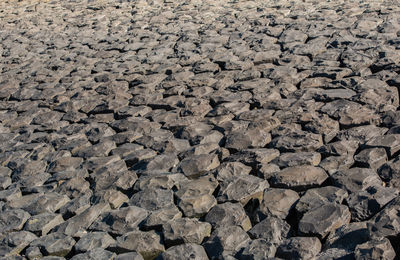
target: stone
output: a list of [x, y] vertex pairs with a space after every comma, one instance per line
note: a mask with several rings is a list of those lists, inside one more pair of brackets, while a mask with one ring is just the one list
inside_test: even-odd
[[149, 213], [148, 211], [142, 208], [134, 206], [129, 206], [118, 209], [107, 211], [100, 215], [98, 219], [93, 222], [90, 227], [91, 230], [102, 231], [117, 235], [122, 235], [127, 232], [133, 231], [139, 229], [143, 221], [148, 217]]
[[279, 154], [281, 155], [272, 161], [272, 162], [280, 167], [284, 168], [305, 165], [318, 166], [321, 160], [321, 155], [320, 153], [312, 152], [299, 152], [295, 153], [285, 153]]
[[145, 189], [147, 190], [140, 191], [134, 194], [130, 199], [129, 204], [135, 206], [143, 208], [150, 211], [159, 210], [157, 209], [167, 208], [173, 205], [174, 205], [173, 197], [173, 193], [171, 190], [157, 189]]
[[180, 163], [180, 167], [184, 174], [189, 178], [195, 178], [200, 176], [201, 175], [218, 167], [220, 164], [218, 157], [216, 154], [201, 154], [199, 155], [194, 155], [190, 157], [183, 159]]
[[327, 236], [325, 247], [328, 248], [335, 248], [342, 249], [349, 253], [354, 251], [357, 245], [364, 243], [370, 240], [369, 232], [368, 231], [367, 222], [353, 222], [341, 227]]
[[143, 224], [144, 228], [149, 229], [160, 229], [160, 231], [163, 224], [169, 222], [167, 221], [175, 220], [181, 218], [183, 214], [182, 213], [176, 206], [170, 206], [172, 207], [160, 209], [155, 211], [151, 211], [147, 218], [145, 220]]
[[205, 222], [201, 222], [195, 219], [189, 218], [179, 218], [181, 219], [172, 220], [166, 223], [162, 226], [163, 232], [164, 241], [167, 247], [184, 243], [188, 243], [201, 244], [205, 237], [209, 237], [211, 233], [211, 224]]
[[263, 239], [256, 239], [251, 241], [238, 253], [235, 255], [240, 259], [265, 259], [274, 257], [276, 252], [276, 246], [273, 244]]
[[351, 218], [350, 212], [347, 206], [331, 203], [330, 204], [326, 204], [318, 208], [313, 209], [309, 211], [303, 215], [299, 222], [299, 230], [302, 234], [313, 235], [317, 235], [323, 238], [330, 233], [335, 231], [338, 228], [349, 223]]
[[321, 250], [321, 243], [318, 238], [314, 237], [291, 237], [283, 242], [278, 248], [275, 256], [280, 258], [287, 259], [310, 259], [317, 255]]
[[386, 152], [384, 148], [369, 148], [371, 149], [367, 149], [363, 150], [359, 153], [354, 156], [355, 162], [359, 164], [361, 168], [362, 167], [365, 167], [375, 169], [377, 169], [385, 163], [388, 161]]
[[30, 218], [30, 214], [27, 212], [21, 209], [12, 209], [10, 210], [2, 210], [0, 216], [0, 233], [4, 233], [21, 230], [26, 221]]
[[41, 237], [35, 240], [30, 243], [30, 247], [38, 247], [43, 251], [44, 255], [57, 256], [65, 257], [72, 249], [76, 242], [73, 238], [64, 234], [58, 233], [60, 232], [56, 232]]
[[139, 253], [135, 252], [130, 252], [126, 253], [119, 254], [114, 258], [117, 260], [143, 260], [143, 258]]
[[400, 213], [399, 215], [399, 210], [400, 200], [398, 196], [388, 204], [387, 203], [386, 207], [373, 217], [368, 225], [369, 235], [374, 238], [385, 237], [393, 237], [397, 236], [400, 232], [399, 219]]
[[6, 235], [1, 241], [2, 245], [6, 248], [4, 253], [3, 251], [4, 249], [1, 250], [2, 255], [8, 256], [9, 257], [13, 255], [17, 255], [21, 253], [21, 251], [27, 247], [30, 243], [38, 238], [36, 235], [30, 232], [26, 231], [19, 231], [17, 232], [11, 232]]
[[275, 187], [296, 189], [297, 190], [302, 190], [313, 187], [320, 186], [328, 177], [327, 173], [321, 168], [313, 166], [309, 166], [305, 165], [306, 166], [299, 166], [289, 167], [284, 169], [279, 172], [275, 173], [271, 179], [271, 186]]
[[235, 202], [239, 202], [245, 206], [250, 199], [256, 199], [261, 200], [264, 189], [268, 188], [269, 184], [266, 180], [250, 175], [238, 175], [221, 183], [220, 188], [217, 198], [219, 203], [230, 201]]
[[371, 169], [363, 168], [351, 168], [351, 169], [340, 171], [335, 172], [331, 177], [332, 180], [335, 186], [342, 188], [346, 190], [350, 193], [356, 192], [362, 190], [364, 190], [372, 186], [380, 186], [382, 182], [379, 177], [377, 173]]
[[211, 224], [214, 229], [217, 228], [227, 226], [238, 226], [242, 227], [246, 232], [251, 228], [251, 224], [250, 220], [245, 211], [242, 205], [239, 203], [224, 202], [226, 203], [219, 204], [215, 206], [209, 211], [205, 217], [205, 221]]
[[323, 145], [322, 136], [319, 134], [315, 134], [307, 132], [295, 132], [283, 135], [273, 138], [270, 144], [271, 147], [277, 149], [282, 152], [312, 152], [316, 150]]
[[242, 174], [248, 174], [251, 172], [252, 168], [242, 163], [238, 162], [223, 162], [219, 167], [215, 169], [215, 176], [218, 181], [222, 181], [226, 179], [229, 179], [234, 176]]
[[221, 257], [225, 253], [231, 253], [236, 254], [241, 248], [245, 246], [250, 239], [246, 232], [241, 228], [237, 226], [224, 226], [218, 228], [213, 231], [208, 241], [203, 244], [204, 247], [207, 253], [210, 257], [210, 259], [217, 259]]
[[266, 241], [275, 245], [279, 245], [282, 241], [290, 236], [292, 232], [291, 228], [289, 224], [283, 220], [279, 218], [271, 216], [268, 216], [263, 220], [252, 227], [248, 232], [252, 239], [265, 239]]
[[355, 255], [356, 259], [386, 259], [390, 260], [395, 259], [396, 255], [396, 254], [390, 242], [387, 238], [382, 238], [384, 239], [376, 240], [372, 240], [359, 245], [356, 247], [354, 255]]
[[264, 190], [263, 198], [260, 204], [258, 215], [262, 218], [269, 216], [274, 216], [279, 218], [284, 219], [288, 216], [290, 210], [293, 208], [300, 197], [295, 191], [288, 189], [269, 188]]
[[74, 249], [78, 252], [85, 252], [93, 250], [99, 248], [106, 248], [111, 245], [115, 243], [115, 241], [108, 233], [104, 232], [90, 232], [92, 233], [88, 233], [80, 238], [78, 242], [74, 245]]
[[395, 189], [386, 187], [378, 186], [372, 186], [364, 190], [358, 191], [353, 193], [346, 199], [352, 216], [352, 220], [359, 221], [367, 220], [377, 213], [388, 203], [399, 195], [399, 191]]
[[230, 149], [240, 150], [248, 148], [265, 147], [267, 143], [271, 142], [271, 135], [263, 130], [257, 129], [250, 129], [245, 132], [240, 131], [236, 132], [232, 132], [228, 135], [226, 139], [225, 148]]
[[110, 260], [115, 259], [116, 255], [115, 253], [105, 250], [102, 248], [94, 248], [94, 249], [84, 252], [86, 253], [77, 254], [73, 257], [71, 259], [75, 260], [79, 259], [88, 260], [93, 260], [97, 259], [106, 260]]
[[60, 214], [52, 213], [45, 212], [34, 216], [31, 216], [27, 221], [24, 226], [24, 230], [25, 230], [42, 235], [46, 235], [51, 229], [65, 221], [64, 220], [63, 218]]
[[117, 242], [115, 245], [115, 250], [119, 253], [124, 253], [132, 251], [136, 251], [145, 259], [153, 259], [159, 255], [165, 250], [164, 246], [161, 242], [161, 237], [154, 231], [145, 232], [141, 231], [132, 231], [124, 234], [124, 235], [116, 238]]
[[162, 260], [186, 259], [203, 260], [207, 260], [209, 259], [203, 247], [197, 244], [189, 243], [185, 243], [185, 244], [173, 246], [167, 249], [165, 252], [161, 253], [157, 259]]

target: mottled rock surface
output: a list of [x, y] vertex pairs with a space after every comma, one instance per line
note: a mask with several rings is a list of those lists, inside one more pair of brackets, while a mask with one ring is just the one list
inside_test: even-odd
[[400, 123], [399, 100], [400, 78], [400, 2], [393, 0], [290, 1], [286, 0], [213, 1], [79, 0], [5, 0], [0, 2], [0, 252], [1, 259], [260, 259], [400, 259]]

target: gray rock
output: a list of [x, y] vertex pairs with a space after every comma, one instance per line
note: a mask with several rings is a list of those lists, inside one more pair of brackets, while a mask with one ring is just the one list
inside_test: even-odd
[[287, 259], [310, 259], [317, 255], [321, 250], [321, 243], [318, 238], [314, 237], [293, 237], [284, 241], [278, 248], [275, 256], [280, 258]]
[[380, 240], [372, 240], [362, 244], [358, 245], [355, 250], [355, 255], [356, 259], [391, 259], [389, 260], [395, 259], [396, 255], [396, 254], [390, 242], [387, 238], [384, 238]]
[[331, 232], [334, 232], [338, 228], [349, 223], [351, 218], [351, 214], [347, 206], [336, 204], [330, 203], [314, 209], [304, 214], [302, 218], [299, 222], [299, 230], [302, 234], [317, 235], [323, 238]]
[[248, 129], [247, 131], [243, 132], [242, 131], [232, 132], [228, 135], [226, 139], [225, 148], [239, 150], [250, 148], [265, 147], [265, 145], [271, 141], [271, 135], [267, 132], [263, 130], [259, 129], [255, 128], [257, 129]]
[[151, 211], [170, 207], [175, 204], [174, 203], [173, 198], [173, 193], [171, 190], [157, 189], [148, 189], [137, 192], [130, 199], [129, 204], [135, 206], [143, 208]]
[[335, 186], [342, 188], [346, 190], [350, 193], [356, 192], [361, 190], [365, 190], [369, 187], [374, 186], [380, 186], [382, 182], [379, 177], [377, 173], [371, 169], [363, 168], [351, 168], [351, 169], [340, 171], [335, 172], [331, 177], [333, 181]]
[[161, 260], [173, 260], [177, 259], [182, 260], [186, 259], [203, 260], [207, 260], [209, 259], [203, 247], [199, 245], [191, 243], [185, 243], [185, 244], [173, 246], [169, 248], [164, 252], [156, 259]]
[[209, 237], [211, 233], [211, 224], [205, 222], [201, 222], [195, 219], [187, 218], [179, 218], [181, 219], [172, 220], [168, 222], [163, 225], [163, 235], [166, 246], [171, 246], [184, 243], [188, 243], [201, 244], [204, 238]]
[[276, 246], [273, 244], [263, 239], [254, 239], [256, 240], [249, 241], [247, 245], [245, 245], [244, 249], [237, 254], [235, 255], [240, 259], [253, 259], [251, 260], [260, 259], [268, 259], [274, 257], [276, 252]]
[[339, 228], [334, 232], [330, 233], [326, 240], [325, 248], [336, 248], [344, 250], [347, 252], [353, 252], [357, 245], [364, 243], [370, 240], [370, 236], [368, 231], [367, 222], [353, 222]]
[[119, 254], [114, 258], [117, 260], [143, 260], [143, 258], [139, 253], [135, 252], [129, 252], [127, 253]]
[[51, 229], [60, 224], [65, 221], [64, 220], [60, 214], [52, 213], [45, 212], [34, 216], [31, 216], [27, 221], [24, 226], [24, 230], [25, 230], [42, 235], [46, 235]]
[[143, 259], [153, 259], [165, 250], [164, 246], [161, 241], [161, 237], [154, 231], [145, 232], [139, 231], [134, 231], [123, 234], [123, 236], [117, 237], [117, 242], [115, 245], [115, 250], [119, 253], [123, 253], [133, 251], [135, 251], [142, 255]]
[[361, 151], [361, 152], [354, 156], [355, 162], [359, 164], [363, 167], [369, 167], [367, 168], [377, 169], [385, 163], [387, 162], [387, 156], [386, 152], [384, 148], [369, 148], [371, 149], [366, 149]]
[[315, 134], [307, 132], [303, 132], [297, 131], [299, 132], [293, 132], [273, 138], [270, 144], [271, 147], [278, 149], [282, 152], [312, 152], [316, 150], [323, 145], [322, 136], [319, 134]]
[[230, 201], [243, 203], [241, 204], [246, 205], [250, 199], [256, 199], [261, 200], [264, 189], [268, 188], [269, 184], [267, 181], [252, 175], [239, 175], [226, 180], [220, 184], [220, 189], [217, 198], [218, 202], [225, 202]]
[[3, 246], [4, 246], [1, 251], [1, 255], [8, 256], [8, 257], [14, 255], [20, 254], [22, 250], [28, 246], [32, 241], [38, 238], [36, 235], [30, 232], [24, 231], [20, 231], [16, 232], [11, 232], [6, 235], [2, 240], [0, 240]]
[[252, 168], [242, 163], [238, 162], [223, 162], [219, 167], [215, 169], [215, 173], [217, 181], [222, 181], [226, 179], [230, 179], [231, 177], [236, 176], [242, 174], [248, 174], [251, 172]]
[[227, 226], [238, 226], [242, 227], [246, 232], [251, 228], [251, 224], [250, 220], [245, 211], [240, 203], [224, 202], [226, 203], [219, 204], [213, 207], [207, 214], [205, 218], [205, 221], [211, 224], [213, 228], [217, 228]]
[[400, 226], [396, 223], [399, 223], [399, 209], [400, 201], [399, 196], [393, 200], [382, 210], [372, 218], [368, 227], [370, 234], [373, 238], [386, 237], [390, 237], [395, 236], [400, 233]]
[[321, 160], [321, 156], [319, 153], [311, 152], [298, 152], [296, 153], [283, 153], [272, 162], [279, 166], [283, 168], [296, 166], [307, 165], [317, 166], [320, 162]]
[[241, 248], [245, 246], [250, 239], [246, 232], [241, 228], [237, 226], [223, 226], [225, 227], [220, 227], [216, 229], [212, 232], [211, 236], [207, 242], [203, 244], [204, 247], [207, 253], [210, 257], [210, 259], [216, 259], [220, 258], [223, 254], [230, 253], [234, 254], [238, 252]]
[[284, 239], [289, 238], [291, 232], [291, 228], [289, 224], [283, 220], [279, 218], [275, 217], [267, 217], [252, 228], [248, 232], [251, 238], [256, 239], [262, 238], [271, 243], [275, 245], [279, 245]]
[[375, 137], [368, 141], [366, 144], [367, 147], [377, 147], [384, 148], [386, 151], [389, 157], [391, 157], [397, 152], [400, 150], [400, 135], [394, 134], [387, 134], [389, 135], [379, 136]]
[[217, 155], [215, 154], [201, 154], [199, 155], [194, 155], [191, 157], [186, 158], [181, 161], [180, 166], [180, 167], [185, 175], [189, 178], [195, 178], [201, 175], [218, 167], [220, 163]]
[[105, 250], [102, 248], [94, 248], [84, 253], [78, 254], [77, 254], [73, 257], [70, 259], [76, 260], [80, 259], [87, 260], [93, 260], [97, 259], [102, 260], [110, 260], [115, 259], [116, 255], [116, 254], [109, 251]]
[[326, 173], [322, 168], [311, 166], [295, 166], [293, 167], [289, 167], [282, 170], [274, 174], [271, 180], [271, 184], [273, 187], [292, 188], [290, 189], [303, 190], [309, 188], [318, 186], [322, 184], [328, 177]]
[[151, 211], [149, 215], [145, 220], [143, 223], [143, 226], [148, 229], [161, 229], [161, 226], [169, 221], [174, 220], [181, 218], [183, 214], [182, 213], [176, 206], [170, 206], [172, 207], [160, 209], [155, 211]]
[[43, 251], [44, 255], [57, 256], [65, 257], [72, 249], [76, 242], [75, 241], [72, 237], [62, 234], [58, 232], [56, 232], [41, 237], [35, 240], [30, 243], [30, 247], [38, 247]]
[[315, 258], [316, 259], [321, 260], [325, 260], [344, 259], [353, 259], [354, 255], [353, 254], [348, 252], [347, 250], [335, 248], [330, 248], [328, 249], [323, 251], [318, 254]]
[[19, 209], [14, 209], [10, 210], [3, 210], [0, 215], [0, 233], [4, 233], [21, 230], [26, 221], [30, 218], [30, 214], [27, 212], [23, 210]]
[[78, 252], [85, 252], [94, 250], [100, 248], [104, 249], [111, 245], [115, 243], [115, 241], [108, 233], [104, 232], [93, 232], [85, 235], [80, 238], [78, 242], [74, 245], [75, 250]]
[[263, 194], [263, 198], [260, 204], [259, 210], [259, 214], [262, 218], [268, 216], [274, 216], [279, 218], [284, 219], [288, 216], [290, 210], [293, 208], [300, 197], [295, 191], [288, 189], [268, 188], [270, 189], [265, 189]]

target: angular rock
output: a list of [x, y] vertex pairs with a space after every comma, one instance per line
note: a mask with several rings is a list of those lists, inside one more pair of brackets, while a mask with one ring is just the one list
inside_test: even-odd
[[321, 159], [321, 154], [313, 152], [299, 152], [295, 153], [283, 153], [278, 157], [275, 160], [271, 161], [280, 167], [284, 168], [298, 166], [307, 165], [316, 166], [320, 163]]
[[296, 166], [292, 167], [288, 167], [274, 174], [271, 180], [271, 184], [273, 187], [292, 188], [290, 189], [302, 190], [313, 187], [321, 185], [328, 177], [326, 173], [322, 168], [311, 166]]
[[75, 260], [80, 260], [78, 259], [87, 260], [93, 260], [97, 259], [106, 260], [110, 260], [115, 259], [116, 255], [115, 253], [105, 250], [102, 248], [94, 248], [84, 253], [73, 255], [75, 256], [70, 259]]
[[284, 239], [289, 238], [291, 232], [291, 228], [289, 224], [283, 220], [279, 218], [273, 217], [267, 217], [252, 228], [248, 232], [252, 239], [259, 239], [261, 238], [275, 245], [279, 245]]
[[172, 220], [168, 222], [163, 225], [163, 235], [166, 246], [171, 246], [180, 244], [184, 243], [188, 243], [201, 244], [204, 238], [209, 237], [211, 233], [211, 225], [206, 222], [201, 222], [195, 219], [187, 218], [179, 218], [181, 219]]
[[336, 248], [344, 250], [349, 253], [354, 251], [357, 245], [364, 243], [370, 240], [370, 238], [366, 222], [353, 222], [341, 227], [334, 232], [330, 234], [327, 238], [325, 246], [327, 248]]
[[85, 252], [93, 250], [98, 248], [102, 248], [103, 249], [115, 243], [115, 241], [108, 233], [104, 232], [93, 232], [85, 235], [80, 238], [78, 242], [74, 245], [74, 249], [78, 252]]
[[155, 211], [151, 211], [149, 215], [145, 220], [143, 224], [143, 226], [147, 229], [155, 229], [157, 230], [160, 229], [160, 231], [163, 224], [168, 222], [169, 221], [178, 219], [182, 217], [182, 212], [175, 206], [170, 206], [172, 207], [160, 209]]
[[24, 230], [25, 230], [42, 235], [46, 235], [51, 229], [60, 224], [65, 221], [64, 220], [60, 214], [52, 213], [45, 212], [31, 217], [28, 219], [24, 226]]
[[173, 197], [173, 193], [171, 190], [157, 189], [145, 189], [147, 190], [140, 191], [134, 194], [130, 199], [129, 204], [135, 206], [143, 208], [150, 211], [159, 210], [157, 209], [167, 208], [173, 205], [174, 205]]
[[180, 167], [185, 175], [189, 178], [195, 178], [201, 175], [218, 167], [220, 163], [216, 154], [202, 154], [200, 155], [194, 155], [194, 156], [183, 159], [180, 164]]
[[185, 243], [185, 244], [173, 246], [169, 248], [164, 252], [156, 259], [161, 260], [167, 260], [184, 259], [203, 260], [207, 260], [209, 259], [203, 247], [199, 245], [191, 243]]
[[59, 256], [63, 257], [67, 255], [72, 249], [76, 242], [73, 238], [64, 234], [58, 233], [60, 232], [56, 232], [41, 237], [31, 242], [30, 247], [39, 247], [45, 256], [46, 255], [55, 256]]
[[226, 203], [219, 204], [213, 207], [207, 214], [205, 218], [205, 221], [211, 224], [213, 228], [217, 228], [227, 226], [238, 226], [242, 227], [246, 232], [251, 228], [251, 224], [250, 220], [245, 211], [240, 203], [224, 202]]
[[366, 144], [367, 147], [375, 147], [384, 148], [386, 151], [389, 157], [391, 157], [397, 152], [400, 150], [400, 135], [394, 134], [387, 134], [389, 135], [379, 136], [375, 137], [368, 141]]
[[127, 253], [119, 254], [115, 257], [115, 260], [144, 260], [143, 258], [139, 253], [135, 252], [131, 252]]
[[299, 222], [299, 231], [303, 234], [313, 235], [317, 235], [323, 238], [328, 234], [335, 231], [338, 228], [349, 223], [351, 218], [351, 214], [347, 206], [336, 204], [330, 203], [314, 209], [304, 214], [302, 218]]
[[30, 214], [27, 212], [23, 210], [19, 209], [12, 209], [10, 210], [2, 210], [0, 216], [0, 233], [7, 233], [9, 232], [21, 230], [26, 221], [30, 218]]
[[396, 255], [396, 254], [390, 242], [387, 238], [384, 238], [380, 240], [372, 240], [357, 246], [354, 253], [356, 259], [386, 259], [390, 260], [395, 259]]
[[321, 243], [318, 238], [314, 237], [293, 237], [284, 241], [278, 248], [275, 256], [280, 258], [287, 259], [311, 259], [319, 253], [321, 249]]
[[268, 216], [274, 216], [279, 218], [284, 219], [288, 216], [290, 210], [293, 208], [300, 197], [295, 191], [288, 189], [269, 188], [264, 190], [263, 198], [260, 204], [258, 215], [262, 219]]
[[256, 240], [249, 241], [247, 245], [245, 245], [243, 250], [242, 250], [238, 253], [235, 255], [240, 259], [249, 259], [253, 260], [260, 259], [266, 259], [274, 257], [276, 252], [276, 246], [273, 244], [263, 239], [254, 239]]
[[346, 190], [350, 193], [356, 192], [362, 190], [364, 190], [372, 186], [380, 186], [382, 182], [379, 177], [377, 173], [371, 169], [363, 168], [351, 168], [351, 169], [340, 171], [335, 172], [331, 177], [335, 186], [342, 188]]

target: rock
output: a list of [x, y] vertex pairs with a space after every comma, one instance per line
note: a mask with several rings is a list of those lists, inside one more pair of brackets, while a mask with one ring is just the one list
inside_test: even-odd
[[132, 231], [124, 234], [124, 235], [116, 238], [117, 242], [115, 245], [115, 250], [119, 253], [123, 253], [133, 251], [135, 251], [142, 255], [143, 259], [153, 259], [165, 250], [164, 246], [161, 242], [161, 237], [154, 231], [145, 232], [139, 231]]
[[263, 239], [254, 239], [256, 240], [249, 241], [247, 245], [244, 248], [244, 249], [237, 254], [235, 255], [240, 259], [265, 259], [274, 257], [276, 252], [276, 246], [269, 242]]
[[1, 249], [1, 254], [4, 256], [9, 257], [13, 255], [17, 255], [21, 253], [21, 251], [27, 247], [32, 241], [37, 239], [38, 237], [34, 234], [30, 232], [24, 231], [20, 231], [18, 232], [13, 232], [9, 233], [1, 240], [0, 240], [3, 246], [4, 246], [2, 250]]
[[273, 187], [290, 188], [298, 190], [303, 190], [309, 188], [318, 186], [322, 184], [328, 177], [326, 173], [322, 168], [311, 166], [295, 166], [293, 167], [289, 167], [282, 170], [274, 174], [271, 180], [271, 184]]
[[242, 174], [248, 174], [251, 172], [252, 168], [243, 164], [244, 163], [236, 162], [223, 162], [219, 167], [215, 169], [215, 176], [218, 181], [222, 181], [228, 179], [229, 179], [234, 176]]
[[194, 155], [194, 156], [183, 159], [180, 164], [180, 167], [185, 175], [189, 178], [195, 178], [201, 175], [218, 167], [220, 163], [216, 154], [201, 154], [199, 155]]
[[44, 255], [57, 256], [65, 257], [72, 249], [76, 242], [75, 241], [72, 237], [62, 234], [58, 232], [56, 232], [41, 237], [35, 240], [30, 243], [30, 247], [38, 247], [43, 251]]
[[4, 233], [21, 230], [26, 221], [30, 218], [30, 214], [27, 212], [23, 210], [19, 209], [14, 209], [10, 210], [2, 210], [0, 216], [0, 233]]
[[393, 200], [382, 210], [372, 218], [369, 225], [368, 224], [368, 229], [370, 234], [373, 238], [386, 237], [394, 237], [400, 233], [400, 226], [396, 223], [399, 223], [399, 209], [400, 201], [399, 196]]
[[389, 260], [395, 259], [396, 255], [396, 254], [389, 240], [385, 238], [384, 238], [380, 240], [372, 240], [362, 244], [358, 245], [355, 250], [355, 255], [356, 259], [391, 259]]
[[143, 257], [139, 254], [136, 252], [131, 252], [127, 253], [119, 254], [114, 258], [117, 260], [143, 260]]
[[316, 188], [307, 190], [305, 194], [301, 197], [297, 203], [295, 208], [297, 212], [298, 212], [300, 216], [307, 212], [311, 210], [322, 206], [329, 203], [336, 203], [340, 204], [348, 197], [348, 193], [344, 190], [333, 186], [325, 186], [327, 187]]
[[171, 246], [184, 243], [188, 243], [201, 244], [204, 238], [210, 236], [211, 232], [211, 225], [206, 222], [201, 222], [195, 219], [185, 218], [179, 218], [181, 219], [172, 220], [168, 222], [163, 225], [163, 235], [166, 246]]
[[173, 205], [174, 205], [173, 198], [173, 193], [171, 190], [157, 189], [145, 189], [147, 190], [140, 191], [134, 194], [130, 199], [129, 204], [135, 206], [143, 208], [150, 211], [159, 210], [157, 209], [167, 208]]
[[250, 239], [245, 231], [241, 228], [237, 226], [224, 226], [218, 228], [213, 231], [208, 241], [205, 243], [203, 245], [207, 253], [210, 257], [210, 259], [216, 259], [220, 258], [223, 254], [230, 253], [234, 254], [242, 249]]
[[300, 197], [296, 192], [289, 189], [285, 189], [269, 188], [270, 189], [265, 189], [263, 194], [263, 198], [260, 204], [259, 210], [259, 214], [261, 218], [269, 216], [274, 216], [279, 218], [284, 219], [288, 216], [290, 210], [293, 208]]
[[65, 221], [64, 220], [60, 214], [52, 213], [45, 212], [34, 216], [31, 216], [27, 221], [24, 226], [24, 230], [25, 230], [42, 235], [46, 235], [51, 229], [60, 224]]
[[144, 220], [148, 217], [149, 213], [148, 211], [142, 208], [134, 206], [128, 206], [115, 210], [107, 211], [100, 215], [98, 219], [91, 224], [90, 229], [92, 230], [109, 232], [109, 233], [118, 235], [122, 235], [127, 232], [138, 230]]
[[349, 253], [354, 251], [357, 245], [367, 242], [370, 238], [366, 222], [353, 222], [339, 228], [334, 232], [328, 235], [325, 246], [327, 248], [335, 248], [342, 249]]
[[377, 173], [371, 169], [363, 168], [351, 168], [351, 169], [340, 171], [335, 172], [331, 177], [332, 180], [335, 186], [342, 188], [346, 190], [350, 193], [356, 192], [361, 190], [365, 190], [369, 187], [374, 186], [380, 186], [382, 182], [379, 177]]
[[245, 206], [250, 199], [256, 199], [261, 200], [262, 196], [262, 192], [270, 186], [267, 181], [251, 175], [239, 175], [227, 180], [226, 180], [220, 184], [220, 189], [218, 194], [217, 199], [219, 203], [230, 201], [243, 203], [241, 204]]
[[388, 134], [390, 135], [378, 136], [373, 138], [366, 143], [367, 148], [368, 147], [377, 147], [384, 148], [386, 151], [389, 157], [393, 157], [394, 154], [400, 150], [400, 135], [394, 134]]
[[321, 154], [313, 152], [299, 152], [295, 153], [283, 153], [272, 162], [274, 163], [280, 167], [284, 168], [298, 166], [307, 165], [316, 166], [320, 163], [321, 159]]
[[108, 233], [104, 232], [93, 232], [85, 235], [80, 238], [78, 242], [74, 245], [75, 250], [78, 252], [86, 252], [94, 250], [100, 248], [104, 249], [111, 245], [115, 243], [115, 241]]
[[191, 243], [185, 243], [185, 244], [173, 246], [169, 248], [156, 259], [163, 260], [185, 259], [203, 260], [207, 260], [209, 259], [203, 247], [199, 245]]
[[311, 259], [319, 253], [321, 249], [321, 243], [318, 238], [314, 237], [293, 237], [284, 241], [278, 248], [275, 256], [280, 258], [287, 259]]
[[160, 229], [161, 231], [161, 226], [165, 223], [169, 222], [169, 221], [178, 219], [182, 217], [182, 212], [175, 206], [170, 206], [172, 207], [160, 209], [155, 211], [151, 211], [149, 215], [145, 220], [143, 224], [143, 226], [147, 229]]
[[307, 132], [295, 132], [285, 135], [279, 136], [272, 139], [270, 146], [283, 152], [312, 152], [314, 151], [323, 145], [322, 136], [318, 134], [315, 134]]
[[261, 238], [266, 240], [266, 241], [275, 245], [279, 245], [284, 239], [289, 238], [291, 232], [291, 228], [289, 224], [283, 220], [279, 218], [270, 216], [272, 217], [267, 217], [252, 228], [248, 232], [252, 239], [259, 239]]
[[227, 226], [238, 226], [242, 227], [247, 232], [251, 227], [251, 223], [249, 218], [244, 210], [242, 205], [239, 203], [224, 202], [226, 203], [219, 204], [213, 207], [207, 214], [205, 218], [205, 221], [211, 224], [214, 229], [217, 228]]
[[368, 219], [377, 213], [390, 201], [398, 196], [399, 191], [395, 189], [378, 186], [372, 186], [364, 190], [358, 191], [353, 193], [347, 198], [347, 202], [351, 212], [352, 216], [352, 220], [361, 221]]
[[338, 228], [349, 223], [351, 218], [351, 214], [347, 206], [336, 204], [330, 203], [332, 204], [326, 204], [318, 208], [316, 208], [304, 214], [302, 218], [299, 222], [299, 230], [302, 234], [317, 235], [323, 238], [331, 232], [335, 231]]
[[319, 253], [316, 257], [316, 259], [321, 260], [330, 260], [343, 258], [344, 259], [349, 259], [353, 257], [353, 254], [348, 252], [347, 250], [335, 248], [330, 248], [328, 249], [323, 251]]
[[95, 248], [86, 252], [85, 253], [77, 254], [73, 257], [71, 259], [75, 260], [79, 259], [88, 260], [102, 259], [100, 260], [110, 260], [115, 259], [116, 255], [116, 254], [109, 251], [105, 250], [101, 248]]
[[257, 129], [258, 128], [254, 129], [248, 129], [248, 130], [244, 132], [240, 131], [236, 132], [232, 132], [228, 135], [226, 139], [225, 148], [231, 149], [240, 150], [248, 148], [265, 147], [265, 145], [271, 141], [271, 135], [263, 130]]
[[378, 169], [381, 166], [387, 161], [387, 157], [386, 152], [384, 148], [369, 148], [371, 149], [366, 149], [361, 151], [361, 152], [354, 156], [355, 161], [362, 167], [366, 167], [374, 169]]

